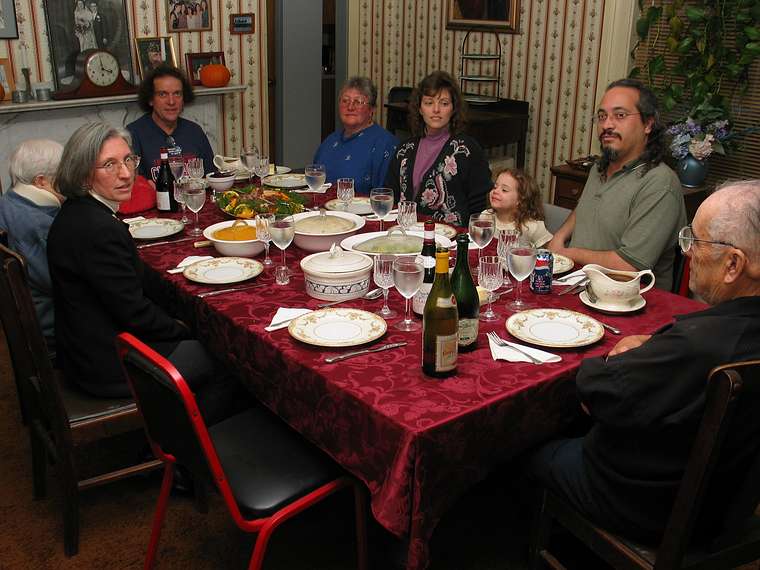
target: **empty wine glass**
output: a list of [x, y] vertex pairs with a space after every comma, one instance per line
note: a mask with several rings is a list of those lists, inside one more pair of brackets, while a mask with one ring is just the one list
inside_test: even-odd
[[192, 178], [198, 180], [203, 179], [205, 174], [203, 159], [201, 158], [190, 158], [185, 164], [185, 169], [188, 175]]
[[260, 156], [254, 170], [257, 177], [263, 182], [264, 177], [268, 176], [269, 172], [269, 158], [266, 156]]
[[182, 185], [182, 179], [184, 174], [185, 166], [182, 158], [180, 157], [170, 158], [169, 165], [175, 181], [173, 190], [175, 199], [180, 205], [182, 215], [181, 222], [186, 225], [190, 222], [186, 212], [186, 207], [184, 201], [184, 197]]
[[374, 264], [373, 277], [375, 285], [383, 289], [384, 303], [382, 308], [378, 313], [381, 317], [388, 318], [397, 316], [397, 312], [388, 307], [388, 289], [394, 285], [393, 263], [396, 259], [396, 255], [376, 255], [374, 258]]
[[310, 164], [306, 166], [304, 171], [305, 175], [305, 180], [311, 192], [316, 192], [320, 190], [325, 181], [326, 173], [324, 164]]
[[501, 286], [503, 279], [503, 270], [501, 260], [498, 256], [482, 256], [479, 261], [478, 282], [481, 287], [489, 292], [489, 296], [488, 309], [479, 316], [480, 320], [490, 322], [498, 320], [499, 315], [493, 311], [492, 305], [493, 301], [492, 293]]
[[417, 221], [416, 202], [412, 201], [402, 200], [398, 204], [397, 224], [405, 230], [409, 230]]
[[528, 242], [520, 242], [518, 239], [518, 243], [509, 250], [508, 259], [509, 270], [512, 276], [517, 282], [517, 286], [515, 290], [515, 300], [508, 305], [513, 311], [520, 311], [532, 306], [521, 299], [521, 295], [522, 283], [532, 272], [535, 266], [536, 258], [536, 250]]
[[269, 234], [273, 243], [282, 251], [282, 267], [285, 271], [278, 269], [276, 275], [278, 284], [287, 284], [289, 281], [289, 271], [287, 270], [285, 249], [290, 245], [294, 238], [295, 222], [293, 216], [281, 214], [275, 214], [275, 220], [269, 226]]
[[193, 236], [198, 236], [202, 235], [202, 231], [199, 226], [199, 213], [205, 202], [206, 198], [205, 185], [203, 179], [190, 179], [183, 184], [184, 192], [184, 198], [186, 206], [195, 214], [195, 222], [194, 226], [188, 233]]
[[258, 149], [255, 146], [243, 148], [240, 155], [240, 163], [244, 167], [248, 174], [248, 185], [252, 185], [252, 179], [259, 157]]
[[337, 181], [337, 198], [344, 203], [344, 210], [347, 212], [355, 195], [354, 182], [354, 178], [339, 178]]
[[395, 287], [405, 299], [405, 313], [404, 320], [399, 322], [395, 326], [398, 330], [407, 331], [415, 331], [420, 330], [421, 326], [412, 320], [410, 309], [410, 300], [419, 290], [422, 284], [424, 275], [424, 266], [421, 260], [409, 257], [397, 257], [393, 263], [393, 278]]
[[264, 243], [265, 251], [265, 257], [262, 263], [264, 266], [268, 267], [273, 265], [273, 261], [269, 256], [269, 250], [271, 238], [269, 229], [271, 224], [275, 221], [275, 215], [270, 213], [264, 213], [255, 215], [255, 220], [257, 235], [257, 239]]
[[482, 249], [489, 245], [493, 237], [495, 229], [495, 218], [493, 214], [489, 213], [478, 213], [470, 215], [469, 224], [469, 234], [471, 239], [478, 247], [478, 260], [480, 260], [482, 253]]
[[370, 204], [374, 213], [380, 221], [380, 231], [383, 231], [383, 220], [392, 208], [394, 203], [393, 190], [389, 188], [373, 188], [370, 192]]
[[506, 293], [514, 288], [509, 276], [508, 259], [509, 249], [515, 245], [520, 236], [519, 230], [515, 229], [497, 230], [497, 255], [501, 260], [504, 273], [504, 280], [503, 285]]

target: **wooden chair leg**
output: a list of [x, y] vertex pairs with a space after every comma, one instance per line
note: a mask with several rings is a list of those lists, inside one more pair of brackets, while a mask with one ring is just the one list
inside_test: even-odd
[[144, 565], [144, 570], [151, 570], [155, 560], [158, 545], [169, 499], [172, 486], [174, 471], [174, 465], [166, 462], [160, 491], [156, 509], [153, 519], [153, 524], [148, 548]]
[[546, 549], [551, 530], [551, 517], [546, 511], [547, 495], [548, 491], [544, 489], [541, 493], [540, 501], [538, 503], [538, 507], [535, 511], [529, 551], [529, 566], [530, 570], [540, 570], [544, 564], [544, 559], [542, 552]]
[[29, 430], [32, 460], [33, 480], [33, 494], [35, 499], [44, 499], [47, 495], [47, 489], [46, 480], [48, 455], [45, 443], [36, 431], [35, 426], [30, 424]]
[[367, 504], [365, 491], [359, 482], [355, 482], [353, 487], [355, 502], [356, 534], [357, 544], [358, 570], [368, 570], [368, 561], [367, 526]]
[[64, 524], [64, 549], [67, 557], [75, 556], [78, 552], [79, 540], [79, 492], [77, 479], [74, 470], [62, 464], [70, 463], [65, 460], [60, 464], [61, 468], [58, 474], [61, 480], [61, 485], [64, 504], [63, 512]]

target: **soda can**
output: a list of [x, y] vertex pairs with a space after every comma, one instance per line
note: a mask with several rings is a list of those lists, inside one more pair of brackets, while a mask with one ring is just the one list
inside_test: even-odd
[[553, 256], [552, 252], [546, 249], [540, 249], [537, 251], [535, 268], [530, 277], [530, 288], [536, 294], [550, 294], [552, 286], [553, 262]]

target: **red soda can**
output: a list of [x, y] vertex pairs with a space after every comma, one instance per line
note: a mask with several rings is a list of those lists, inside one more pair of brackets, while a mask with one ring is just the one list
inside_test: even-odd
[[553, 262], [553, 255], [551, 251], [546, 249], [538, 249], [536, 257], [536, 262], [534, 270], [530, 276], [530, 288], [536, 294], [550, 294], [552, 286]]

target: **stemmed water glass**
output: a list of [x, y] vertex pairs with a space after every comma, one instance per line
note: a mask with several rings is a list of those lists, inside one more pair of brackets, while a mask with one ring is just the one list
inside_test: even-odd
[[190, 179], [185, 182], [183, 186], [184, 190], [184, 200], [186, 205], [195, 215], [195, 222], [194, 227], [187, 232], [193, 236], [198, 236], [202, 235], [202, 231], [199, 226], [199, 213], [205, 202], [206, 198], [205, 185], [203, 180], [195, 179]]
[[482, 249], [489, 245], [493, 237], [495, 229], [495, 218], [493, 214], [489, 213], [477, 213], [471, 215], [469, 221], [469, 234], [471, 239], [478, 247], [478, 261], [482, 255]]
[[186, 171], [190, 178], [200, 180], [204, 178], [205, 173], [203, 159], [201, 158], [192, 158], [187, 161], [185, 165]]
[[276, 284], [284, 285], [289, 282], [289, 273], [286, 263], [286, 255], [285, 250], [290, 245], [294, 238], [295, 222], [293, 217], [289, 215], [277, 214], [274, 221], [269, 226], [269, 234], [273, 243], [282, 251], [282, 266], [276, 269]]
[[305, 180], [311, 192], [316, 192], [320, 190], [325, 181], [326, 173], [324, 164], [310, 164], [306, 166], [304, 171], [305, 175]]
[[263, 178], [269, 175], [269, 160], [268, 156], [260, 156], [255, 166], [254, 171], [256, 175], [260, 180], [263, 185]]
[[384, 303], [382, 309], [377, 313], [384, 318], [391, 318], [397, 316], [397, 312], [388, 307], [388, 289], [394, 285], [394, 281], [393, 264], [396, 259], [395, 255], [376, 255], [374, 258], [374, 266], [373, 277], [375, 285], [383, 289]]
[[339, 178], [337, 181], [336, 197], [344, 203], [344, 210], [347, 212], [355, 195], [354, 182], [354, 178]]
[[536, 250], [529, 242], [523, 242], [519, 241], [513, 247], [509, 249], [508, 260], [509, 271], [517, 282], [517, 286], [515, 290], [515, 300], [507, 306], [515, 311], [520, 311], [530, 307], [531, 305], [521, 299], [521, 295], [522, 283], [532, 272], [535, 266], [536, 258]]
[[516, 229], [507, 229], [497, 231], [497, 255], [501, 260], [504, 273], [504, 280], [503, 285], [507, 292], [513, 289], [513, 285], [509, 277], [508, 259], [509, 249], [514, 246], [520, 237], [520, 232]]
[[401, 200], [398, 205], [397, 224], [405, 230], [409, 230], [417, 221], [416, 202], [413, 201]]
[[489, 296], [488, 309], [483, 313], [479, 317], [481, 321], [490, 322], [498, 320], [499, 315], [493, 311], [492, 305], [493, 303], [493, 297], [492, 293], [501, 286], [503, 279], [503, 270], [500, 256], [482, 256], [479, 261], [478, 282], [481, 287], [489, 292]]
[[182, 186], [185, 167], [182, 157], [176, 157], [169, 160], [169, 164], [174, 180], [174, 186], [173, 191], [175, 199], [180, 205], [182, 215], [181, 222], [186, 225], [190, 222], [186, 212], [186, 207], [184, 201], [184, 194]]
[[405, 299], [405, 318], [394, 326], [399, 330], [406, 331], [416, 331], [420, 329], [420, 325], [412, 320], [410, 310], [410, 300], [419, 290], [422, 284], [424, 275], [424, 266], [421, 260], [410, 257], [397, 257], [393, 263], [393, 278], [395, 287]]
[[240, 163], [245, 168], [248, 173], [248, 185], [252, 186], [252, 178], [259, 159], [259, 153], [257, 148], [254, 146], [252, 147], [247, 147], [242, 150], [240, 156]]
[[393, 207], [394, 198], [393, 195], [393, 190], [389, 188], [373, 188], [370, 192], [370, 205], [374, 213], [380, 221], [380, 231], [383, 231], [383, 220]]
[[271, 238], [270, 233], [270, 226], [275, 220], [275, 215], [270, 213], [264, 213], [255, 215], [255, 220], [257, 235], [257, 239], [264, 243], [265, 251], [265, 258], [262, 262], [264, 266], [268, 267], [273, 265], [273, 261], [269, 256], [269, 250]]

